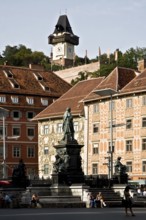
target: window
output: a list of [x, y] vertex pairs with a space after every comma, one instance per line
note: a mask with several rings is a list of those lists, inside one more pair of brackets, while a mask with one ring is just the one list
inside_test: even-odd
[[92, 164], [92, 173], [93, 175], [97, 175], [98, 173], [98, 165], [99, 164], [96, 163]]
[[48, 99], [42, 98], [41, 97], [41, 102], [43, 106], [48, 106]]
[[146, 96], [143, 96], [142, 99], [142, 104], [145, 105], [146, 105]]
[[27, 136], [32, 137], [34, 137], [34, 128], [27, 128]]
[[13, 119], [16, 120], [20, 119], [20, 112], [18, 111], [13, 111], [12, 114]]
[[32, 119], [34, 117], [35, 113], [33, 112], [27, 112], [27, 119]]
[[99, 143], [93, 143], [93, 154], [98, 154], [99, 152]]
[[143, 118], [142, 119], [142, 127], [146, 127], [146, 117], [145, 117]]
[[49, 165], [48, 164], [44, 164], [44, 175], [50, 174], [49, 173]]
[[126, 122], [126, 129], [131, 129], [132, 127], [132, 120], [131, 119], [127, 119]]
[[74, 124], [74, 131], [77, 132], [79, 131], [79, 126], [77, 121], [75, 121]]
[[132, 99], [127, 99], [126, 102], [126, 108], [132, 108]]
[[62, 127], [62, 123], [58, 123], [57, 126], [57, 133], [62, 133], [63, 132]]
[[20, 136], [20, 127], [13, 127], [13, 136]]
[[44, 155], [48, 155], [49, 153], [49, 147], [48, 146], [44, 146]]
[[34, 103], [34, 98], [30, 97], [26, 97], [26, 100], [29, 105], [33, 105]]
[[16, 96], [11, 96], [12, 103], [17, 104], [19, 103], [19, 98]]
[[146, 138], [145, 138], [143, 139], [142, 140], [142, 150], [146, 150]]
[[132, 163], [133, 162], [129, 161], [127, 162], [126, 163], [126, 171], [128, 172], [132, 172]]
[[48, 125], [44, 125], [43, 129], [44, 127], [44, 135], [47, 135], [49, 132], [49, 126]]
[[132, 151], [132, 140], [127, 140], [126, 143], [126, 151]]
[[14, 146], [13, 149], [13, 157], [18, 158], [22, 157], [21, 156], [21, 147], [19, 146]]
[[93, 113], [95, 113], [99, 112], [99, 103], [98, 105], [97, 103], [93, 105]]
[[146, 172], [146, 161], [142, 161], [142, 172]]
[[5, 103], [6, 101], [6, 97], [4, 96], [0, 96], [0, 103]]
[[94, 125], [93, 123], [93, 133], [98, 133], [99, 131], [99, 123], [95, 123]]
[[35, 156], [35, 150], [34, 146], [31, 146], [27, 147], [27, 157], [30, 158], [34, 158]]

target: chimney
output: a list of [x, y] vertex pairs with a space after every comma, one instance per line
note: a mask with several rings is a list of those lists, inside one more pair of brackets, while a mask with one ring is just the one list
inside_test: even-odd
[[41, 65], [29, 64], [29, 69], [34, 69], [40, 71], [44, 71], [44, 67]]
[[144, 59], [138, 61], [138, 66], [137, 67], [139, 72], [143, 72], [146, 67], [146, 57], [144, 57]]

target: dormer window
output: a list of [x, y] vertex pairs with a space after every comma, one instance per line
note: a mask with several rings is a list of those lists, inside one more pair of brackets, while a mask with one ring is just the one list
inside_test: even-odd
[[40, 82], [40, 86], [42, 87], [44, 91], [46, 91], [50, 92], [50, 88], [47, 84], [47, 82], [46, 84], [43, 80], [43, 82]]
[[21, 88], [20, 87], [16, 80], [14, 79], [9, 79], [9, 81], [12, 87], [17, 89]]
[[43, 79], [43, 78], [40, 73], [36, 72], [37, 73], [33, 73], [35, 77], [38, 81], [42, 81]]
[[3, 70], [3, 71], [6, 76], [6, 77], [11, 78], [13, 78], [13, 73], [9, 70]]
[[33, 105], [34, 103], [34, 98], [32, 97], [26, 97], [26, 100], [29, 105]]

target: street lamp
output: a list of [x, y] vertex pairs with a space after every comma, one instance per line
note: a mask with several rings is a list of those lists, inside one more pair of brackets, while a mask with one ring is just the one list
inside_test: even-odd
[[8, 114], [9, 110], [5, 109], [1, 107], [0, 108], [0, 118], [2, 118], [3, 124], [3, 138], [2, 136], [3, 142], [3, 179], [7, 178], [6, 177], [6, 161], [5, 163], [6, 157], [6, 151], [5, 140], [6, 136], [5, 129], [5, 119]]
[[112, 180], [113, 174], [113, 118], [112, 103], [112, 96], [117, 93], [117, 91], [113, 89], [109, 88], [104, 88], [106, 89], [96, 90], [93, 92], [101, 96], [110, 96], [110, 120], [111, 120], [110, 125], [110, 148], [108, 152], [108, 154], [109, 152], [111, 156], [110, 157], [109, 164], [110, 162], [109, 166], [110, 164], [110, 171], [109, 175]]

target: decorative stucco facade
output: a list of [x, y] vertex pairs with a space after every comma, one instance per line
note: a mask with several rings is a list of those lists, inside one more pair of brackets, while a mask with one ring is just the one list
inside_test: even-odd
[[[39, 136], [38, 140], [39, 140], [38, 144], [39, 148], [38, 147], [39, 163], [39, 176], [45, 178], [51, 177], [53, 166], [53, 162], [55, 162], [55, 158], [56, 152], [55, 148], [53, 146], [58, 144], [61, 139], [63, 138], [63, 134], [62, 127], [63, 119], [61, 118], [62, 119], [52, 120], [48, 120], [41, 122], [39, 122], [38, 127]], [[75, 138], [78, 142], [79, 144], [83, 145], [84, 143], [84, 137], [83, 133], [84, 129], [84, 117], [79, 117], [81, 118], [74, 118]], [[83, 146], [81, 155], [82, 159], [82, 165], [84, 165], [84, 161], [83, 156], [84, 148]]]
[[[144, 101], [146, 98], [146, 94], [137, 95], [133, 95], [122, 97], [116, 97], [113, 101], [113, 144], [114, 148], [113, 157], [113, 169], [116, 160], [118, 156], [121, 156], [122, 158], [121, 162], [127, 165], [129, 177], [133, 180], [142, 179], [146, 179], [146, 129], [145, 121], [146, 119], [146, 105]], [[88, 139], [88, 156], [87, 161], [88, 167], [87, 172], [90, 176], [90, 174], [96, 174], [100, 175], [107, 174], [108, 176], [108, 165], [107, 160], [110, 143], [110, 123], [111, 118], [110, 109], [110, 100], [100, 100], [95, 102], [88, 105], [89, 113], [87, 124], [86, 127], [88, 127], [87, 131]], [[94, 125], [97, 124], [98, 129], [95, 132]], [[99, 106], [96, 109], [98, 109], [95, 113], [95, 105]], [[95, 152], [94, 146], [98, 148]], [[97, 164], [97, 174], [96, 171], [96, 166]], [[130, 105], [127, 103], [131, 103]]]

